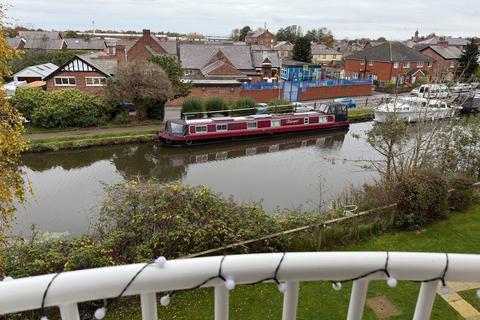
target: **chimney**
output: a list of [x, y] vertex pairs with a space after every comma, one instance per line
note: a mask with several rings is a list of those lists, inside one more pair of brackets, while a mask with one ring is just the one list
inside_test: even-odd
[[126, 48], [125, 44], [122, 43], [118, 41], [115, 47], [115, 55], [118, 63], [121, 63], [126, 61]]
[[143, 37], [146, 44], [150, 44], [151, 40], [151, 33], [149, 29], [143, 29]]

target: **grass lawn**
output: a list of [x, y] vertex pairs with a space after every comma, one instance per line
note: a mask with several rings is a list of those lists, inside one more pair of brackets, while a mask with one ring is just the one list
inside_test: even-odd
[[348, 110], [348, 117], [350, 121], [354, 122], [371, 120], [373, 117], [373, 108], [354, 108]]
[[66, 149], [75, 149], [88, 147], [92, 146], [109, 145], [138, 142], [146, 142], [156, 140], [155, 132], [159, 130], [148, 130], [144, 131], [120, 132], [80, 136], [60, 137], [32, 140], [28, 142], [30, 147], [29, 151], [33, 152], [56, 151]]
[[[480, 204], [464, 213], [452, 214], [449, 219], [436, 224], [420, 232], [404, 232], [383, 235], [373, 240], [344, 248], [344, 251], [404, 251], [470, 253], [479, 253], [480, 249]], [[330, 283], [310, 282], [301, 284], [298, 312], [298, 319], [346, 319], [351, 285], [345, 285], [341, 292], [332, 290]], [[254, 286], [238, 286], [231, 292], [230, 303], [230, 313], [231, 319], [281, 319], [282, 296], [273, 284], [263, 284]], [[159, 319], [213, 319], [213, 289], [201, 289], [193, 292], [186, 292], [174, 297], [170, 306], [166, 308], [159, 306]], [[396, 288], [389, 288], [384, 281], [371, 281], [369, 289], [368, 297], [384, 295], [398, 308], [401, 314], [388, 319], [412, 319], [420, 283], [400, 282]], [[141, 319], [139, 298], [126, 300], [119, 306], [111, 307], [107, 319]], [[438, 295], [433, 310], [432, 319], [439, 320], [463, 319]], [[374, 312], [365, 306], [364, 319], [376, 319]], [[468, 292], [469, 302], [473, 300], [474, 291]], [[476, 301], [476, 306], [480, 308], [480, 301]]]

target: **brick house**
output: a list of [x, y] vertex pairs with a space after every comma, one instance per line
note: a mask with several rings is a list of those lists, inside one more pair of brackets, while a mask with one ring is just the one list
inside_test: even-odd
[[336, 63], [341, 62], [343, 58], [343, 54], [340, 52], [332, 48], [328, 48], [326, 45], [320, 44], [314, 44], [311, 48], [312, 58], [312, 62], [316, 64], [320, 64], [325, 65], [332, 63]]
[[431, 57], [434, 61], [433, 71], [432, 76], [437, 80], [445, 80], [449, 81], [453, 80], [458, 71], [460, 65], [459, 60], [462, 54], [462, 50], [455, 46], [431, 45], [420, 49], [419, 51], [423, 54]]
[[258, 77], [253, 65], [250, 47], [243, 45], [219, 44], [210, 44], [202, 43], [192, 44], [179, 44], [179, 60], [184, 70], [186, 79], [226, 79], [242, 81], [249, 81], [251, 77]]
[[259, 51], [252, 51], [252, 62], [254, 67], [257, 74], [261, 75], [264, 81], [268, 81], [269, 80], [264, 78], [272, 78], [277, 76], [280, 72], [281, 64], [279, 56], [277, 51], [272, 50], [263, 50]]
[[[163, 55], [177, 56], [176, 41], [171, 41], [164, 37], [160, 38], [151, 35], [150, 30], [144, 29], [141, 37], [135, 40], [124, 40], [125, 49], [124, 47], [125, 60], [147, 60], [150, 56]], [[120, 40], [120, 45], [122, 42]]]
[[70, 88], [74, 88], [92, 95], [98, 95], [102, 93], [108, 77], [112, 76], [117, 65], [117, 59], [102, 52], [83, 55], [79, 55], [73, 58], [44, 78], [46, 85], [48, 91]]
[[259, 30], [248, 32], [245, 38], [245, 41], [247, 45], [259, 45], [264, 46], [268, 48], [272, 48], [277, 44], [277, 40], [275, 35], [267, 30], [257, 29]]
[[278, 42], [273, 48], [274, 50], [278, 52], [279, 58], [282, 60], [292, 59], [293, 55], [293, 49], [294, 45], [288, 41], [280, 41], [282, 42]]
[[420, 77], [429, 77], [432, 72], [434, 59], [402, 44], [399, 42], [387, 42], [380, 45], [362, 50], [346, 57], [345, 58], [345, 76], [351, 78], [368, 78], [379, 81], [381, 85], [388, 81], [397, 82], [401, 84], [406, 83], [414, 83]]

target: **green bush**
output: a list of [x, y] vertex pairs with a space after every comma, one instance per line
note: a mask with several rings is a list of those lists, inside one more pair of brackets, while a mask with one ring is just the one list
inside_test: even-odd
[[291, 103], [292, 102], [282, 99], [272, 99], [274, 100], [270, 100], [268, 103], [269, 106], [277, 106], [290, 105]]
[[158, 101], [147, 106], [147, 117], [150, 119], [162, 120], [164, 119], [165, 109], [165, 101]]
[[448, 200], [449, 206], [453, 208], [458, 211], [462, 211], [466, 209], [472, 205], [474, 201], [474, 190], [472, 185], [475, 181], [471, 177], [467, 176], [463, 176], [459, 175], [449, 179], [449, 187], [454, 190], [449, 194]]
[[[251, 115], [256, 113], [255, 109], [256, 105], [256, 101], [251, 98], [245, 97], [246, 98], [241, 98], [237, 100], [231, 105], [232, 115], [239, 115], [237, 116], [246, 115]], [[240, 109], [251, 109], [249, 110], [238, 110]]]
[[227, 109], [227, 102], [223, 99], [219, 97], [213, 97], [208, 99], [204, 102], [206, 111], [218, 111]]
[[[197, 112], [203, 112], [205, 111], [205, 107], [204, 102], [200, 99], [192, 97], [193, 98], [188, 98], [183, 102], [181, 111], [182, 115], [186, 113]], [[204, 116], [201, 114], [200, 114], [193, 116], [189, 116], [189, 118], [201, 118]]]
[[38, 88], [19, 88], [14, 95], [10, 101], [11, 105], [15, 108], [20, 111], [20, 112], [25, 118], [30, 119], [33, 111], [39, 107], [43, 103], [45, 99], [48, 94], [47, 92]]
[[113, 106], [99, 97], [91, 96], [75, 89], [66, 89], [49, 92], [41, 104], [33, 110], [31, 119], [34, 126], [48, 128], [88, 127], [97, 126], [104, 123], [110, 119], [111, 113]]
[[411, 230], [418, 229], [441, 218], [445, 217], [445, 215], [448, 205], [447, 201], [448, 197], [448, 187], [446, 179], [441, 173], [435, 170], [416, 170], [400, 176], [395, 192], [397, 200], [397, 210], [396, 225], [401, 228]]

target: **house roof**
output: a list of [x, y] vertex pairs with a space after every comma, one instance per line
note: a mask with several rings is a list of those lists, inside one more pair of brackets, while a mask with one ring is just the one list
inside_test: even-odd
[[411, 48], [415, 47], [416, 44], [417, 43], [411, 40], [406, 40], [401, 43]]
[[29, 40], [39, 39], [48, 38], [54, 40], [62, 39], [61, 38], [60, 33], [56, 31], [19, 31], [19, 37]]
[[65, 43], [66, 42], [62, 39], [61, 39], [39, 38], [35, 39], [27, 39], [25, 44], [24, 49], [34, 49], [53, 50], [62, 50]]
[[294, 46], [293, 44], [288, 41], [279, 41], [273, 48], [276, 50], [292, 50]]
[[43, 64], [31, 66], [24, 69], [18, 72], [13, 75], [14, 78], [21, 77], [39, 77], [44, 78], [56, 70], [59, 67], [57, 65], [50, 63], [45, 63], [47, 64]]
[[432, 58], [421, 53], [398, 42], [387, 42], [378, 46], [365, 49], [348, 56], [344, 59], [359, 60], [377, 61], [390, 62], [410, 61], [419, 62], [431, 62], [434, 60]]
[[257, 30], [248, 32], [247, 35], [249, 37], [254, 38], [258, 37], [267, 32], [270, 32], [267, 30], [259, 29]]
[[101, 39], [93, 39], [73, 38], [64, 38], [64, 39], [67, 44], [67, 48], [71, 50], [103, 50], [105, 46], [105, 40]]
[[314, 44], [313, 46], [312, 44], [311, 51], [312, 55], [331, 54], [341, 54], [341, 52], [339, 52], [332, 48], [327, 47], [326, 45], [320, 44]]
[[180, 52], [180, 61], [184, 69], [202, 69], [212, 58], [218, 51], [222, 51], [223, 53], [232, 64], [236, 68], [240, 70], [249, 70], [253, 69], [253, 65], [251, 56], [250, 47], [245, 46], [214, 44], [181, 44], [179, 48]]
[[177, 55], [177, 44], [176, 40], [160, 40], [156, 37], [153, 37], [160, 46], [166, 51], [168, 55]]
[[118, 63], [117, 59], [113, 56], [109, 56], [109, 55], [103, 52], [94, 53], [79, 55], [78, 57], [82, 59], [100, 71], [105, 74], [110, 75], [114, 74]]
[[252, 56], [253, 64], [255, 68], [259, 68], [262, 67], [262, 63], [267, 59], [272, 65], [272, 67], [276, 68], [280, 68], [281, 65], [279, 57], [277, 52], [275, 51], [252, 51]]
[[7, 37], [7, 42], [9, 46], [16, 49], [17, 48], [19, 48], [21, 41], [26, 42], [25, 38], [17, 37], [11, 38], [13, 37]]
[[[426, 48], [430, 48], [445, 59], [458, 59], [460, 58], [462, 54], [462, 50], [454, 46], [445, 47], [443, 46], [431, 45], [433, 46], [429, 46]], [[420, 51], [427, 49], [425, 48]]]
[[440, 41], [438, 37], [434, 37], [418, 42], [418, 44], [423, 44], [434, 45], [438, 44], [439, 40]]
[[447, 40], [449, 45], [452, 46], [465, 46], [469, 44], [470, 42], [470, 40], [469, 39], [461, 38], [448, 38]]
[[407, 72], [406, 75], [409, 76], [413, 76], [418, 72], [419, 72], [423, 75], [421, 76], [425, 76], [425, 74], [422, 69], [417, 68], [413, 68]]

